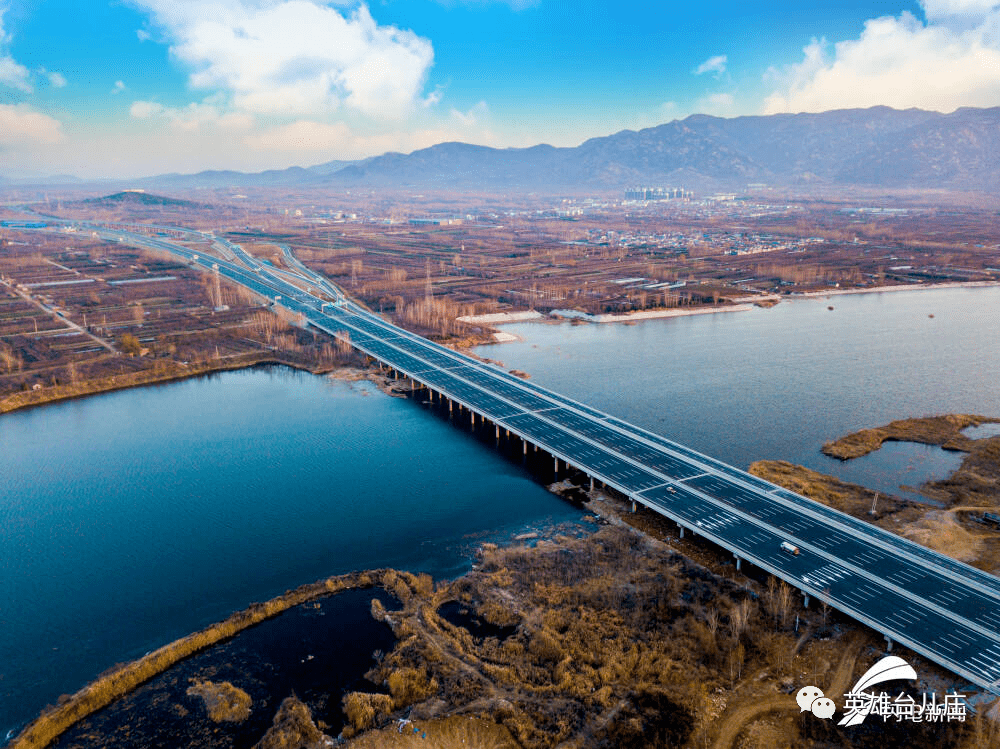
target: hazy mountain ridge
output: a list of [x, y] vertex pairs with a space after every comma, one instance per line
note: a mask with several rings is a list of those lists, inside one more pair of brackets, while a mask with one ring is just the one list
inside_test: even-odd
[[750, 182], [779, 186], [812, 185], [948, 189], [995, 193], [1000, 187], [1000, 108], [962, 108], [948, 114], [917, 109], [897, 110], [882, 106], [872, 108], [726, 118], [698, 115], [637, 131], [629, 130], [590, 139], [575, 147], [537, 146], [501, 149], [458, 142], [442, 143], [407, 154], [391, 152], [359, 161], [331, 161], [318, 165], [250, 173], [235, 171], [206, 171], [191, 175], [169, 174], [129, 181], [127, 185], [159, 189], [340, 186], [502, 190], [587, 189], [620, 189], [632, 185], [682, 186], [701, 191], [742, 189]]
[[1000, 108], [982, 109], [966, 108], [947, 114], [916, 109], [896, 110], [884, 106], [867, 109], [839, 110], [815, 114], [785, 114], [724, 119], [701, 114], [639, 131], [626, 130], [607, 136], [593, 138], [574, 148], [539, 146], [526, 149], [497, 149], [458, 143], [441, 144], [406, 155], [394, 153], [372, 158], [330, 175], [331, 184], [476, 186], [505, 188], [584, 187], [619, 188], [632, 184], [669, 184], [682, 181], [686, 187], [744, 187], [749, 181], [783, 185], [810, 183], [877, 187], [944, 188], [990, 191], [1000, 186]]

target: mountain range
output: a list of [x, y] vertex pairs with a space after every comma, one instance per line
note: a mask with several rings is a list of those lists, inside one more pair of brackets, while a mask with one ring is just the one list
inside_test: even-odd
[[538, 146], [500, 149], [455, 142], [443, 143], [407, 154], [392, 152], [359, 161], [333, 161], [306, 168], [298, 167], [251, 174], [231, 171], [209, 171], [191, 175], [169, 174], [131, 182], [140, 186], [161, 189], [256, 186], [356, 186], [523, 191], [554, 189], [620, 189], [632, 185], [677, 186], [699, 190], [743, 189], [749, 182], [778, 186], [863, 186], [873, 188], [932, 188], [996, 193], [1000, 187], [1000, 108], [962, 108], [948, 114], [917, 109], [898, 110], [881, 106], [865, 109], [728, 118], [698, 115], [637, 131], [628, 130], [588, 140], [576, 147]]

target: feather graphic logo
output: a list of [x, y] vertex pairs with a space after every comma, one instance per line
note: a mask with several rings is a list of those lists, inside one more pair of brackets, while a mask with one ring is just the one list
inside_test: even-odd
[[914, 669], [901, 658], [896, 656], [887, 656], [879, 661], [864, 673], [847, 695], [847, 701], [845, 705], [846, 715], [839, 721], [838, 726], [852, 726], [861, 724], [872, 711], [876, 704], [874, 696], [863, 692], [870, 687], [888, 681], [900, 679], [916, 680], [917, 675]]

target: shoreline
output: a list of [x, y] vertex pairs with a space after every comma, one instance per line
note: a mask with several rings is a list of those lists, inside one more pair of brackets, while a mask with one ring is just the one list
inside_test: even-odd
[[780, 298], [791, 300], [799, 298], [812, 298], [856, 294], [897, 292], [902, 291], [934, 290], [941, 289], [1000, 287], [1000, 281], [974, 281], [962, 282], [946, 282], [927, 284], [898, 285], [867, 288], [834, 289], [786, 295]]
[[175, 363], [170, 371], [158, 373], [143, 371], [95, 380], [88, 380], [78, 384], [50, 386], [36, 391], [22, 391], [0, 398], [0, 415], [61, 402], [85, 398], [95, 395], [151, 385], [163, 384], [210, 375], [219, 372], [227, 372], [266, 366], [283, 366], [316, 375], [330, 374], [341, 367], [334, 365], [317, 367], [275, 356], [251, 356], [237, 361], [187, 367]]
[[238, 633], [301, 604], [347, 590], [376, 587], [412, 575], [385, 569], [378, 569], [335, 576], [300, 586], [264, 603], [254, 603], [203, 629], [168, 643], [136, 660], [113, 667], [57, 705], [48, 707], [9, 742], [8, 749], [44, 749], [76, 723], [134, 690], [142, 684], [196, 653], [232, 637]]
[[[971, 281], [967, 282], [947, 282], [928, 284], [897, 285], [866, 288], [833, 289], [785, 294], [770, 294], [755, 296], [727, 297], [733, 304], [722, 306], [703, 306], [688, 308], [654, 309], [621, 314], [605, 313], [594, 315], [584, 313], [571, 317], [533, 312], [499, 313], [459, 318], [462, 322], [492, 325], [501, 328], [506, 325], [522, 323], [571, 324], [582, 322], [601, 324], [614, 323], [628, 324], [641, 321], [727, 312], [749, 311], [760, 306], [773, 306], [777, 303], [805, 299], [819, 299], [833, 296], [967, 288], [979, 288], [1000, 287], [1000, 281]], [[494, 340], [482, 345], [524, 341], [524, 337], [502, 331], [494, 334]]]

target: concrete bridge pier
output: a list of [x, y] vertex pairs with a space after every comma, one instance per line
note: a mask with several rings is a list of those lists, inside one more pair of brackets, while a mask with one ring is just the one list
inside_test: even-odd
[[635, 513], [637, 510], [637, 505], [635, 499], [631, 500], [631, 513]]
[[734, 555], [734, 557], [736, 561], [736, 570], [739, 571], [741, 570], [741, 558], [738, 556]]
[[683, 525], [679, 525], [679, 538], [683, 539], [685, 536], [685, 529]]
[[885, 636], [885, 641], [886, 639], [887, 645], [886, 652], [891, 652], [893, 647], [893, 643], [892, 639], [888, 636]]
[[808, 608], [809, 607], [810, 597], [808, 593], [803, 593], [804, 599], [804, 608]]

